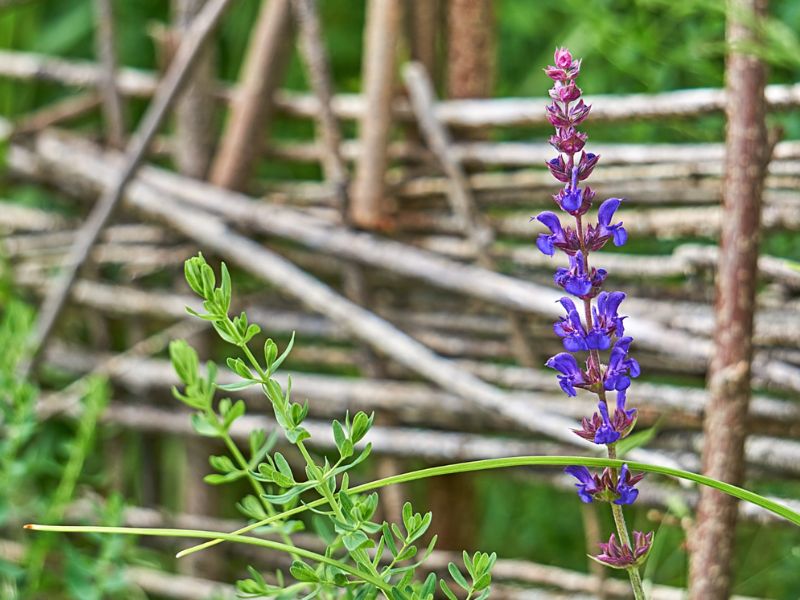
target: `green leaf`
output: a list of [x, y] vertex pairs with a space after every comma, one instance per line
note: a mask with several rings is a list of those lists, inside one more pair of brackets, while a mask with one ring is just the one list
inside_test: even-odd
[[258, 380], [252, 379], [248, 379], [228, 384], [218, 384], [217, 387], [224, 391], [239, 391], [262, 383]]
[[316, 583], [320, 581], [320, 580], [316, 572], [307, 564], [299, 560], [295, 560], [290, 567], [290, 572], [295, 579], [300, 582], [307, 582]]
[[229, 483], [243, 478], [246, 474], [244, 471], [235, 472], [224, 474], [209, 474], [204, 477], [204, 482], [205, 482], [211, 485], [219, 485]]
[[458, 600], [457, 596], [455, 595], [444, 580], [439, 580], [440, 588], [445, 595], [449, 600]]
[[351, 553], [362, 548], [373, 545], [373, 543], [363, 531], [357, 530], [343, 536], [342, 540], [345, 546]]
[[[279, 358], [270, 363], [270, 373], [274, 373], [282, 364], [286, 358], [287, 358], [293, 347], [295, 339], [295, 332], [293, 332], [290, 340], [286, 348]], [[277, 345], [276, 350], [277, 352]]]
[[213, 437], [218, 437], [220, 434], [220, 430], [216, 424], [209, 421], [204, 415], [197, 413], [191, 416], [192, 426], [197, 433], [204, 436]]
[[466, 591], [470, 591], [471, 587], [467, 582], [463, 575], [453, 561], [448, 564], [448, 570], [454, 582], [456, 583]]

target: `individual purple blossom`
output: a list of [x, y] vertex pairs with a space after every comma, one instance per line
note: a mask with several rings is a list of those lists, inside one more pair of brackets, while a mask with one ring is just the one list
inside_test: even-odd
[[599, 543], [601, 551], [600, 554], [592, 556], [593, 559], [607, 566], [618, 569], [625, 569], [638, 566], [644, 561], [652, 546], [653, 536], [653, 531], [646, 534], [639, 531], [633, 531], [634, 544], [633, 548], [626, 544], [620, 544], [617, 540], [615, 534], [611, 534], [608, 543]]
[[639, 495], [639, 491], [634, 486], [643, 479], [644, 475], [643, 473], [635, 475], [631, 474], [627, 465], [623, 465], [619, 473], [617, 480], [617, 484], [615, 489], [618, 496], [613, 502], [619, 505], [628, 505], [633, 504]]
[[573, 59], [571, 53], [566, 48], [560, 48], [555, 51], [554, 58], [555, 65], [544, 69], [545, 73], [552, 79], [557, 82], [573, 79], [579, 74], [581, 61]]
[[586, 387], [591, 384], [590, 378], [578, 365], [577, 361], [573, 355], [563, 352], [552, 357], [544, 364], [562, 373], [558, 377], [561, 388], [568, 396], [577, 396], [576, 387]]
[[579, 100], [576, 104], [567, 108], [563, 107], [556, 103], [546, 106], [548, 120], [555, 128], [564, 128], [575, 127], [585, 120], [591, 109], [591, 105], [585, 104], [583, 100]]
[[567, 315], [554, 324], [554, 330], [557, 335], [562, 338], [562, 342], [565, 349], [571, 352], [584, 351], [589, 349], [586, 339], [587, 335], [582, 323], [574, 303], [570, 298], [564, 297], [559, 301], [566, 311]]
[[587, 467], [583, 466], [571, 466], [564, 469], [566, 473], [578, 479], [576, 486], [578, 495], [584, 503], [589, 503], [593, 502], [595, 496], [604, 490], [601, 478], [591, 473]]
[[[617, 392], [616, 405], [613, 415], [608, 416], [607, 407], [605, 419], [602, 412], [595, 412], [590, 418], [584, 417], [581, 422], [581, 428], [572, 430], [579, 436], [591, 442], [601, 444], [607, 443], [600, 441], [606, 436], [610, 437], [607, 430], [603, 428], [610, 426], [617, 435], [614, 441], [626, 437], [632, 430], [636, 423], [637, 409], [626, 409], [626, 395], [624, 390]], [[602, 401], [601, 405], [606, 406]], [[598, 434], [602, 429], [602, 433]]]
[[578, 180], [585, 180], [591, 173], [599, 160], [600, 156], [589, 152], [582, 152], [581, 157], [578, 163]]
[[613, 237], [614, 245], [621, 246], [625, 244], [627, 240], [627, 232], [622, 226], [622, 222], [611, 225], [611, 221], [622, 200], [618, 198], [609, 198], [602, 203], [598, 212], [598, 221], [602, 235]]
[[561, 154], [558, 155], [558, 156], [545, 163], [553, 176], [558, 180], [565, 183], [569, 182], [571, 179], [571, 174], [569, 169]]
[[620, 391], [626, 390], [631, 385], [631, 378], [635, 378], [639, 376], [640, 372], [640, 367], [637, 361], [633, 358], [628, 358], [628, 351], [634, 338], [627, 336], [617, 340], [612, 349], [610, 355], [609, 362], [604, 375], [604, 388], [609, 391], [615, 390]]
[[581, 500], [585, 503], [590, 503], [596, 500], [613, 502], [619, 505], [632, 504], [638, 496], [638, 491], [635, 487], [644, 477], [643, 473], [632, 475], [627, 466], [623, 465], [618, 476], [614, 475], [614, 470], [606, 467], [600, 475], [594, 474], [584, 466], [572, 466], [565, 468], [565, 472], [579, 480], [576, 484], [577, 492]]
[[537, 246], [542, 253], [549, 256], [553, 256], [555, 248], [559, 248], [567, 254], [572, 255], [580, 250], [580, 241], [576, 231], [569, 226], [563, 227], [557, 215], [549, 211], [544, 211], [534, 218], [543, 224], [550, 230], [550, 234], [543, 233], [539, 235], [536, 242]]
[[550, 144], [558, 151], [567, 154], [574, 154], [582, 150], [588, 137], [586, 133], [578, 131], [574, 127], [558, 128], [556, 135], [552, 135], [549, 139]]
[[607, 275], [606, 270], [591, 268], [588, 273], [585, 267], [583, 255], [581, 251], [577, 251], [574, 255], [569, 256], [569, 268], [558, 268], [554, 276], [555, 283], [561, 286], [569, 293], [580, 298], [590, 298], [596, 295]]
[[586, 343], [589, 349], [605, 350], [610, 347], [612, 334], [618, 337], [624, 336], [624, 329], [623, 320], [627, 317], [619, 317], [618, 312], [619, 306], [626, 296], [623, 292], [600, 292], [597, 297], [596, 306], [592, 308], [593, 318], [592, 329], [586, 334]]

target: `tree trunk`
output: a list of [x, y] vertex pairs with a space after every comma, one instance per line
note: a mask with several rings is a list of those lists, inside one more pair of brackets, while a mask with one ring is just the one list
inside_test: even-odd
[[[727, 61], [727, 144], [720, 253], [716, 286], [716, 319], [713, 354], [708, 375], [710, 398], [706, 411], [704, 426], [703, 472], [710, 477], [735, 484], [742, 484], [744, 472], [743, 455], [750, 390], [753, 328], [762, 188], [768, 158], [764, 90], [766, 77], [764, 65], [755, 57], [742, 54], [738, 46], [744, 42], [754, 42], [753, 21], [766, 15], [767, 0], [729, 0], [727, 38], [733, 49]], [[731, 560], [733, 556], [737, 506], [733, 498], [708, 488], [702, 488], [697, 512], [697, 522], [692, 541], [692, 556], [690, 574], [690, 598], [697, 600], [721, 600], [729, 597], [731, 585]]]

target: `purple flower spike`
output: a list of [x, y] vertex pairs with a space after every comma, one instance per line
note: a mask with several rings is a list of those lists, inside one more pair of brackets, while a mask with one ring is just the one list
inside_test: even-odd
[[597, 297], [597, 305], [593, 309], [593, 328], [587, 333], [586, 342], [590, 349], [605, 350], [609, 348], [612, 334], [621, 337], [624, 333], [623, 320], [627, 317], [620, 317], [617, 313], [619, 306], [626, 296], [623, 292], [601, 292]]
[[579, 483], [575, 484], [580, 498], [584, 503], [591, 503], [595, 495], [599, 493], [603, 490], [603, 486], [597, 477], [593, 475], [585, 466], [571, 466], [564, 469], [566, 473], [578, 479]]
[[612, 225], [611, 221], [622, 200], [618, 198], [609, 198], [601, 204], [598, 214], [598, 219], [600, 232], [601, 237], [613, 237], [614, 246], [623, 246], [627, 240], [627, 232], [622, 226], [622, 222]]
[[545, 364], [561, 373], [558, 377], [561, 388], [568, 396], [577, 396], [576, 387], [585, 387], [588, 381], [583, 371], [580, 369], [574, 356], [568, 353], [564, 352], [551, 357]]
[[609, 391], [615, 390], [620, 391], [625, 390], [631, 385], [631, 378], [639, 377], [640, 369], [638, 362], [634, 359], [627, 356], [628, 350], [634, 338], [628, 337], [624, 337], [617, 340], [611, 351], [609, 363], [605, 373], [604, 384], [604, 388]]
[[575, 305], [571, 299], [565, 297], [560, 299], [560, 302], [567, 312], [567, 316], [554, 324], [554, 330], [557, 335], [562, 338], [564, 347], [568, 351], [575, 352], [588, 350], [585, 331]]
[[616, 431], [610, 419], [606, 403], [601, 401], [598, 405], [598, 407], [602, 420], [602, 425], [595, 431], [594, 443], [600, 445], [606, 445], [614, 443], [622, 437], [620, 433]]
[[638, 566], [643, 563], [652, 546], [653, 536], [653, 531], [646, 534], [638, 531], [633, 531], [634, 547], [632, 548], [626, 544], [620, 544], [613, 533], [608, 542], [599, 544], [602, 553], [591, 557], [598, 562], [612, 568], [621, 569], [625, 569]]

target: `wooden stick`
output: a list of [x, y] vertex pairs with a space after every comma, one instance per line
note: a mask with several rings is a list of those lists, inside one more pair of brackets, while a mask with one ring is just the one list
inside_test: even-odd
[[82, 229], [65, 262], [63, 272], [46, 297], [39, 315], [34, 336], [31, 361], [22, 367], [22, 373], [27, 374], [47, 341], [68, 297], [70, 288], [101, 231], [110, 220], [123, 195], [126, 186], [138, 169], [152, 140], [186, 79], [203, 45], [231, 0], [211, 0], [194, 21], [163, 81], [159, 86], [134, 138], [128, 143], [124, 169], [116, 174], [113, 184], [106, 189]]
[[367, 24], [365, 29], [362, 64], [362, 75], [363, 97], [370, 109], [363, 112], [359, 121], [359, 140], [365, 151], [357, 162], [349, 212], [351, 221], [362, 228], [371, 229], [382, 227], [387, 212], [384, 197], [388, 142], [392, 119], [392, 103], [396, 64], [396, 47], [398, 40], [402, 8], [400, 0], [369, 0], [367, 6]]
[[[767, 0], [734, 0], [728, 3], [726, 39], [732, 48], [726, 64], [726, 86], [729, 100], [726, 110], [728, 122], [726, 138], [727, 154], [724, 201], [716, 295], [714, 348], [708, 378], [710, 398], [704, 423], [703, 473], [713, 478], [740, 485], [744, 478], [744, 457], [751, 384], [752, 340], [761, 214], [761, 196], [770, 150], [767, 137], [764, 91], [766, 83], [766, 66], [756, 57], [742, 52], [738, 45], [759, 42], [755, 26], [767, 17]], [[722, 494], [702, 489], [698, 506], [696, 524], [691, 543], [690, 580], [690, 599], [722, 600], [730, 595], [736, 526], [736, 502]]]
[[[699, 88], [687, 90], [678, 90], [654, 94], [606, 95], [591, 95], [592, 120], [609, 122], [648, 119], [684, 118], [724, 111], [726, 99], [725, 89], [716, 88]], [[503, 99], [453, 100], [440, 102], [436, 109], [437, 118], [449, 127], [514, 127], [546, 124], [541, 101], [536, 99], [504, 98]], [[29, 80], [42, 80], [80, 87], [97, 87], [101, 71], [97, 64], [89, 61], [67, 60], [49, 57], [41, 54], [2, 50], [0, 54], [0, 76]], [[127, 95], [146, 97], [152, 94], [156, 86], [156, 78], [151, 72], [123, 67], [119, 74], [118, 84], [121, 92]], [[309, 94], [281, 92], [275, 95], [276, 108], [291, 115], [312, 118], [319, 111], [315, 97]], [[765, 93], [768, 106], [771, 110], [788, 110], [800, 106], [800, 84], [774, 84], [767, 86]], [[336, 114], [340, 119], [358, 120], [365, 114], [368, 104], [363, 96], [342, 94], [335, 97], [332, 104]], [[393, 104], [393, 113], [397, 118], [411, 120], [411, 111], [406, 103], [396, 100]], [[219, 96], [230, 101], [234, 94], [219, 86]]]
[[62, 100], [54, 102], [21, 118], [14, 124], [13, 131], [14, 135], [24, 135], [43, 130], [47, 128], [79, 117], [93, 110], [101, 103], [100, 97], [95, 91], [81, 94], [69, 96]]
[[[207, 41], [195, 66], [190, 80], [175, 105], [175, 145], [173, 150], [175, 161], [178, 171], [185, 175], [205, 180], [212, 156], [216, 126], [215, 117], [215, 107], [212, 94], [215, 81], [214, 64], [215, 52], [212, 44]], [[194, 19], [208, 0], [172, 0], [174, 34], [177, 42], [186, 32]]]
[[491, 96], [494, 83], [495, 59], [495, 30], [494, 13], [492, 0], [450, 0], [447, 4], [447, 94], [448, 98], [463, 99], [487, 98]]
[[289, 56], [291, 33], [291, 14], [289, 0], [270, 0], [262, 3], [260, 14], [252, 32], [239, 87], [235, 94], [227, 126], [211, 168], [210, 180], [217, 186], [233, 189], [240, 189], [246, 186], [274, 107], [273, 95], [280, 84]]
[[102, 71], [102, 77], [99, 88], [102, 99], [103, 113], [107, 134], [108, 143], [117, 148], [123, 148], [125, 144], [125, 115], [121, 96], [116, 82], [117, 60], [115, 45], [114, 22], [113, 8], [110, 0], [94, 0], [95, 28], [95, 42], [96, 52], [99, 58]]

